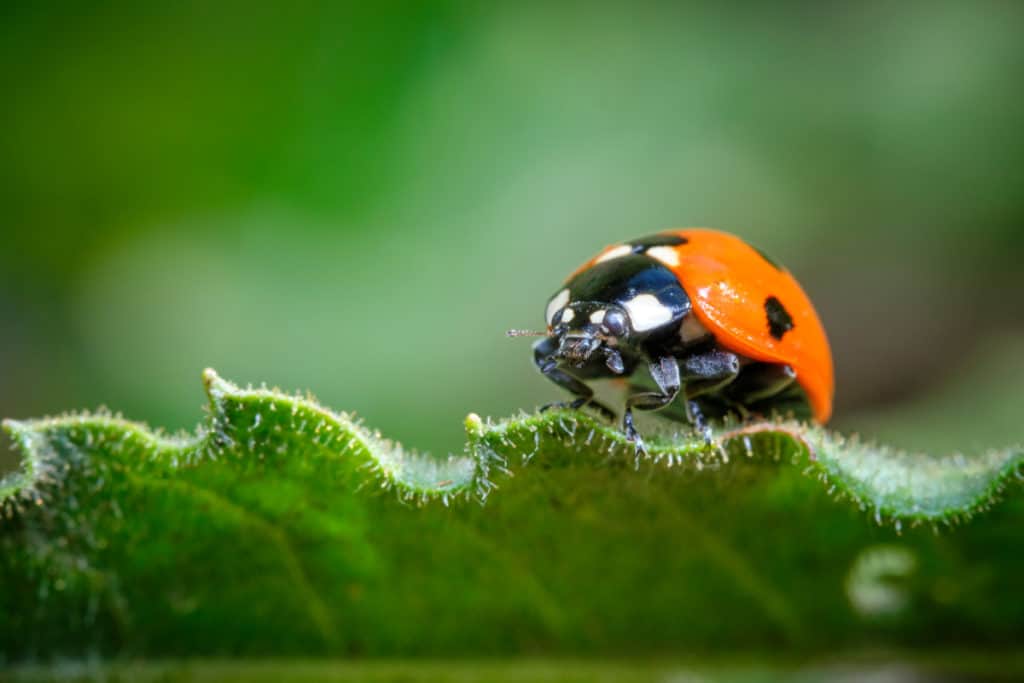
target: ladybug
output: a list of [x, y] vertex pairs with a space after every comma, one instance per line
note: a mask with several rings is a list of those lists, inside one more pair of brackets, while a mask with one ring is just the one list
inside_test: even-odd
[[625, 405], [622, 429], [639, 454], [646, 449], [633, 421], [633, 410], [653, 411], [673, 406], [710, 442], [707, 420], [731, 413], [744, 417], [786, 409], [824, 424], [831, 414], [834, 389], [832, 357], [825, 331], [807, 295], [787, 270], [734, 235], [710, 229], [685, 229], [668, 231], [608, 247], [573, 273], [546, 304], [546, 332], [509, 331], [510, 336], [545, 336], [533, 346], [534, 362], [544, 376], [577, 397], [574, 401], [545, 406], [591, 407], [613, 420], [616, 414], [596, 400], [587, 380], [636, 377], [637, 370], [646, 369], [654, 383], [646, 387], [634, 381]]

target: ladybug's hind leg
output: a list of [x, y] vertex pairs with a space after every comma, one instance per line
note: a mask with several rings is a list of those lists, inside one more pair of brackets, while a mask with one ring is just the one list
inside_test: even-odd
[[736, 380], [723, 390], [723, 394], [738, 410], [744, 417], [748, 417], [751, 411], [757, 412], [755, 406], [763, 406], [793, 387], [796, 380], [796, 373], [792, 367], [783, 364], [758, 362], [746, 365]]

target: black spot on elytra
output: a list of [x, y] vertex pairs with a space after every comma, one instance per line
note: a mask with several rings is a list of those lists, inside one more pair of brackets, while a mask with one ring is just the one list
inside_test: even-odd
[[751, 246], [759, 256], [769, 264], [775, 268], [780, 271], [785, 271], [784, 267], [777, 262], [772, 259], [762, 251], [755, 246], [751, 245]]
[[650, 235], [636, 240], [632, 240], [630, 244], [634, 253], [640, 254], [653, 247], [666, 246], [681, 246], [688, 242], [687, 238], [671, 233], [661, 233]]
[[794, 324], [792, 318], [779, 299], [773, 296], [771, 296], [766, 299], [764, 306], [771, 336], [777, 340], [781, 340], [786, 333], [794, 328]]

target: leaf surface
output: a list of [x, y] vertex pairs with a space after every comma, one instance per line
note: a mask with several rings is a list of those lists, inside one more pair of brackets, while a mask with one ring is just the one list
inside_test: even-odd
[[1024, 567], [1019, 541], [1021, 448], [941, 457], [894, 452], [791, 422], [723, 426], [710, 446], [686, 433], [651, 438], [649, 456], [637, 459], [619, 431], [583, 414], [563, 411], [521, 415], [494, 423], [470, 415], [465, 453], [441, 459], [413, 453], [312, 400], [263, 389], [241, 389], [206, 371], [209, 415], [195, 434], [169, 437], [108, 414], [86, 414], [3, 424], [22, 452], [22, 469], [0, 481], [0, 641], [6, 657], [101, 652], [159, 656], [182, 654], [311, 654], [654, 653], [719, 648], [823, 650], [856, 645], [1012, 645], [1023, 634], [1024, 608], [1017, 579]]

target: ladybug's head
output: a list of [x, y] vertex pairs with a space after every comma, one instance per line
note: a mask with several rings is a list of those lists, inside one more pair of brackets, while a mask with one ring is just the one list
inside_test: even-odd
[[[579, 367], [591, 360], [597, 354], [603, 354], [608, 367], [616, 374], [622, 374], [631, 357], [652, 339], [667, 337], [676, 333], [683, 318], [691, 310], [690, 301], [674, 274], [659, 262], [646, 256], [630, 253], [592, 264], [578, 272], [549, 300], [546, 310], [547, 332], [543, 334], [557, 341], [557, 349], [550, 359]], [[513, 335], [530, 334], [513, 331]]]
[[625, 371], [622, 352], [631, 348], [635, 333], [630, 322], [628, 311], [619, 305], [602, 302], [568, 302], [564, 290], [548, 303], [547, 332], [534, 332], [522, 330], [509, 330], [509, 336], [545, 336], [553, 340], [553, 352], [548, 359], [550, 363], [562, 361], [569, 365], [581, 367], [595, 357], [604, 359], [608, 367], [618, 375]]
[[[580, 366], [587, 362], [596, 351], [603, 350], [607, 355], [616, 353], [618, 348], [628, 346], [632, 331], [627, 311], [618, 305], [601, 302], [566, 302], [563, 306], [557, 297], [549, 304], [548, 335], [558, 340], [557, 357], [572, 365]], [[552, 311], [553, 305], [557, 310]]]

